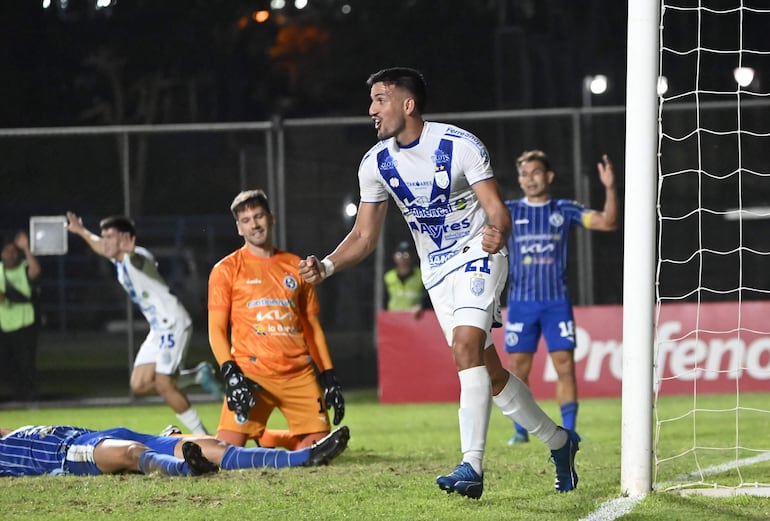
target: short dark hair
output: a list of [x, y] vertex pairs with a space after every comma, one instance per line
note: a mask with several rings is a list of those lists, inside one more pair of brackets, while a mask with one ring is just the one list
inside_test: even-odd
[[267, 197], [264, 191], [260, 189], [242, 191], [235, 197], [230, 207], [232, 213], [236, 220], [238, 219], [238, 213], [239, 213], [248, 208], [262, 207], [268, 214], [271, 213]]
[[521, 166], [521, 164], [531, 161], [540, 161], [543, 165], [546, 171], [547, 172], [552, 170], [549, 158], [542, 150], [526, 150], [517, 158], [516, 163], [517, 168]]
[[136, 231], [134, 221], [125, 216], [118, 215], [107, 217], [101, 220], [99, 225], [101, 230], [115, 228], [118, 232], [127, 233], [132, 237], [136, 236]]
[[393, 85], [405, 89], [414, 97], [416, 107], [419, 113], [422, 114], [427, 103], [427, 84], [421, 72], [415, 69], [406, 67], [394, 67], [381, 70], [370, 75], [366, 82], [367, 86], [371, 87], [376, 83], [382, 82], [386, 85]]
[[410, 244], [408, 241], [402, 241], [397, 244], [397, 245], [394, 251], [394, 253], [403, 252], [409, 252], [411, 251]]

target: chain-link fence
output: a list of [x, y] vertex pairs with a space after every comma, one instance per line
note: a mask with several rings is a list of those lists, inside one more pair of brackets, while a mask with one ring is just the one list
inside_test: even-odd
[[[211, 358], [206, 337], [206, 287], [209, 270], [216, 261], [241, 245], [228, 206], [239, 189], [261, 187], [267, 191], [277, 220], [277, 245], [301, 255], [329, 253], [350, 229], [353, 220], [342, 213], [345, 203], [358, 203], [357, 167], [363, 154], [375, 143], [375, 133], [369, 117], [300, 119], [232, 124], [0, 130], [0, 170], [3, 184], [2, 229], [8, 232], [27, 226], [30, 215], [60, 215], [69, 209], [81, 215], [87, 228], [98, 232], [99, 218], [114, 214], [130, 214], [137, 224], [138, 242], [155, 253], [169, 282], [193, 315], [196, 331], [188, 363]], [[74, 396], [81, 397], [127, 393], [130, 361], [144, 334], [144, 320], [130, 307], [109, 263], [91, 252], [79, 237], [70, 236], [68, 255], [41, 257], [43, 272], [39, 300], [41, 331], [39, 357], [42, 397]], [[610, 155], [616, 166], [618, 194], [623, 195], [624, 113], [622, 107], [529, 111], [506, 111], [428, 115], [428, 119], [454, 123], [473, 132], [487, 145], [505, 198], [520, 197], [514, 161], [524, 149], [541, 148], [551, 156], [556, 175], [552, 196], [577, 199], [588, 206], [601, 207], [605, 195], [595, 166], [604, 152]], [[380, 246], [375, 254], [354, 269], [337, 274], [320, 286], [321, 316], [341, 378], [350, 387], [376, 385], [374, 318], [385, 297], [380, 282], [394, 245], [410, 236], [400, 215], [392, 204]], [[576, 304], [616, 304], [621, 302], [622, 231], [606, 234], [580, 233], [572, 242], [571, 277]]]

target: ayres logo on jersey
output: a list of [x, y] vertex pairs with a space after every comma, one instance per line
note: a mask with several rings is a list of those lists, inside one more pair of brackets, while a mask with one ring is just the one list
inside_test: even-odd
[[429, 235], [434, 241], [441, 238], [445, 234], [451, 231], [457, 231], [470, 228], [471, 224], [469, 219], [466, 218], [459, 222], [448, 224], [441, 223], [435, 224], [420, 222], [411, 222], [410, 226], [413, 230], [417, 230], [421, 233]]

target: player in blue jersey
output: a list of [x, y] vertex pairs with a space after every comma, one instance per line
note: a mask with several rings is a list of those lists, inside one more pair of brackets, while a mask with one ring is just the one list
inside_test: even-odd
[[326, 464], [346, 449], [349, 438], [348, 427], [341, 427], [308, 448], [292, 451], [276, 449], [237, 447], [209, 436], [159, 436], [139, 433], [122, 427], [97, 431], [75, 426], [26, 426], [15, 430], [0, 427], [0, 476], [26, 476], [70, 474], [77, 475], [92, 475], [129, 472], [147, 474], [155, 472], [166, 475], [200, 475], [218, 471], [220, 467], [227, 470], [270, 467], [313, 466]]
[[318, 283], [340, 270], [356, 265], [375, 249], [387, 211], [389, 197], [394, 200], [410, 228], [420, 260], [423, 281], [454, 359], [460, 383], [459, 421], [462, 461], [452, 472], [437, 478], [437, 484], [443, 490], [478, 499], [483, 491], [483, 459], [492, 403], [500, 407], [505, 415], [524, 424], [549, 447], [556, 465], [556, 491], [571, 491], [578, 484], [573, 459], [579, 445], [568, 431], [557, 426], [535, 402], [528, 387], [503, 367], [492, 342], [491, 327], [501, 325], [499, 298], [506, 281], [508, 266], [505, 244], [511, 229], [510, 215], [500, 195], [486, 148], [476, 136], [456, 126], [422, 120], [426, 97], [426, 85], [421, 72], [408, 68], [392, 68], [377, 72], [368, 79], [371, 101], [369, 111], [380, 141], [366, 153], [359, 166], [360, 204], [354, 227], [333, 252], [321, 260], [311, 255], [301, 262], [299, 272], [309, 282]]
[[[576, 343], [574, 318], [567, 283], [568, 240], [572, 227], [583, 227], [590, 230], [611, 231], [617, 228], [617, 201], [613, 166], [606, 154], [597, 165], [600, 179], [605, 188], [605, 203], [602, 211], [587, 209], [576, 201], [550, 198], [549, 189], [555, 175], [547, 155], [539, 150], [525, 151], [517, 160], [518, 180], [525, 197], [520, 199], [506, 201], [513, 222], [513, 231], [508, 243], [510, 258], [510, 270], [505, 337], [505, 349], [508, 353], [510, 370], [523, 381], [527, 383], [540, 336], [544, 337], [552, 362], [557, 374], [556, 395], [561, 411], [563, 427], [575, 431], [578, 406], [574, 359]], [[529, 441], [526, 427], [514, 422], [515, 432], [509, 441], [509, 445]]]

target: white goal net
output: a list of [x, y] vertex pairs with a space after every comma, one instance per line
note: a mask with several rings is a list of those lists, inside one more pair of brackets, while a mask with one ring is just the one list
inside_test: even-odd
[[770, 3], [766, 0], [663, 0], [661, 8], [657, 209], [658, 213], [655, 334], [653, 490], [698, 490], [721, 494], [766, 493], [770, 488]]

